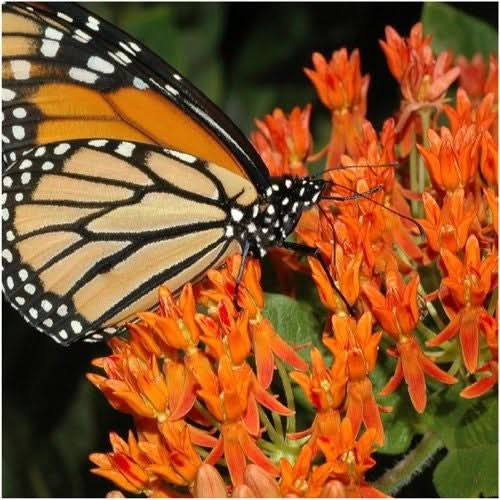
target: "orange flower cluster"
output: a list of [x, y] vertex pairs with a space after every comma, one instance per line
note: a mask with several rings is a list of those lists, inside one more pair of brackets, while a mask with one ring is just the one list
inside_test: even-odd
[[[323, 175], [328, 184], [317, 207], [304, 213], [294, 233], [298, 240], [319, 250], [320, 257], [303, 262], [281, 249], [271, 260], [286, 291], [293, 290], [293, 274], [299, 270], [310, 273], [329, 316], [321, 338], [326, 349], [309, 348], [310, 362], [305, 362], [263, 315], [264, 301], [258, 261], [248, 260], [240, 285], [235, 284], [241, 258], [229, 258], [224, 269], [209, 271], [206, 281], [194, 290], [187, 284], [178, 299], [160, 287], [160, 310], [140, 314], [140, 322], [129, 325], [129, 339], [111, 341], [112, 355], [93, 362], [105, 375], [89, 374], [89, 380], [103, 392], [113, 407], [134, 417], [135, 428], [126, 441], [111, 433], [112, 452], [93, 454], [94, 472], [114, 482], [121, 490], [153, 496], [244, 497], [368, 497], [385, 496], [366, 481], [364, 473], [374, 465], [373, 450], [385, 442], [382, 413], [392, 411], [377, 400], [397, 390], [404, 380], [414, 409], [421, 414], [427, 409], [427, 377], [447, 385], [462, 384], [462, 398], [477, 398], [493, 388], [498, 382], [497, 283], [498, 248], [498, 124], [497, 59], [491, 56], [488, 68], [478, 55], [471, 62], [447, 52], [435, 55], [420, 23], [404, 38], [388, 26], [382, 46], [390, 71], [401, 86], [401, 106], [397, 116], [387, 118], [379, 134], [366, 118], [369, 76], [362, 76], [360, 52], [340, 49], [328, 60], [315, 52], [312, 69], [304, 70], [331, 116], [331, 140], [317, 153], [312, 153], [311, 104], [287, 114], [278, 108], [258, 123], [251, 140], [273, 175], [307, 176], [307, 165], [327, 155]], [[307, 429], [295, 429], [293, 383], [297, 384], [315, 413]], [[394, 372], [378, 395], [373, 391], [372, 374], [381, 354], [394, 358]], [[460, 76], [455, 105], [447, 104], [449, 88]], [[449, 126], [436, 125], [445, 116]], [[275, 383], [278, 370], [282, 388]], [[288, 420], [284, 432], [281, 418]]]
[[[89, 374], [88, 379], [104, 393], [113, 407], [134, 417], [137, 437], [130, 433], [128, 443], [111, 434], [112, 453], [94, 454], [90, 458], [98, 467], [92, 471], [113, 481], [126, 491], [154, 496], [173, 494], [172, 485], [191, 493], [197, 472], [202, 462], [213, 464], [224, 458], [233, 486], [243, 484], [246, 461], [258, 464], [263, 470], [275, 475], [279, 469], [256, 444], [262, 434], [259, 412], [263, 407], [276, 414], [288, 416], [294, 413], [279, 402], [269, 390], [276, 358], [282, 359], [296, 370], [306, 370], [307, 364], [276, 332], [269, 321], [262, 316], [264, 300], [260, 283], [260, 266], [257, 260], [249, 260], [236, 293], [236, 277], [242, 258], [235, 257], [228, 260], [224, 269], [209, 271], [207, 285], [198, 292], [196, 298], [191, 285], [186, 285], [178, 300], [163, 286], [159, 292], [160, 310], [140, 314], [140, 322], [129, 325], [129, 340], [113, 339], [110, 344], [114, 354], [94, 361], [94, 365], [104, 371], [105, 375]], [[256, 368], [252, 368], [246, 361], [251, 352], [254, 356]], [[206, 309], [206, 314], [196, 312], [200, 305]]]

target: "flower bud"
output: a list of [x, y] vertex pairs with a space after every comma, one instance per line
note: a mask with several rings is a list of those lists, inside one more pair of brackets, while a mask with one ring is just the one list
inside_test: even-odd
[[198, 469], [194, 483], [193, 494], [194, 497], [203, 498], [215, 498], [226, 497], [226, 487], [222, 477], [212, 465], [204, 464]]
[[332, 480], [327, 482], [323, 488], [321, 492], [321, 497], [330, 498], [346, 498], [346, 491], [345, 487], [343, 483], [337, 480]]
[[246, 469], [244, 475], [245, 483], [255, 492], [255, 496], [262, 498], [269, 498], [281, 496], [277, 482], [273, 478], [273, 477], [258, 466], [253, 464], [249, 464]]

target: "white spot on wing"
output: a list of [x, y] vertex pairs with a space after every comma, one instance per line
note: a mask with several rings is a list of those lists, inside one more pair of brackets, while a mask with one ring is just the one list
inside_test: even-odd
[[95, 147], [104, 147], [108, 142], [108, 140], [104, 139], [98, 139], [96, 140], [92, 140], [88, 142], [89, 145]]
[[25, 131], [24, 127], [19, 125], [16, 125], [12, 127], [12, 132], [15, 139], [20, 140], [24, 138], [25, 136]]
[[54, 148], [54, 153], [57, 155], [61, 155], [68, 151], [71, 147], [70, 144], [66, 143], [62, 143], [60, 144]]
[[10, 101], [14, 99], [16, 95], [16, 93], [10, 89], [4, 88], [2, 90], [2, 100], [5, 101]]
[[231, 208], [231, 216], [234, 221], [239, 222], [242, 220], [243, 216], [244, 215], [242, 211], [236, 208]]
[[131, 157], [134, 149], [135, 149], [135, 144], [134, 144], [127, 142], [121, 142], [118, 146], [115, 151], [119, 154], [126, 157]]
[[40, 51], [45, 57], [55, 57], [60, 47], [60, 46], [59, 42], [52, 40], [47, 39], [43, 39]]
[[94, 31], [99, 31], [99, 20], [91, 16], [89, 16], [86, 25], [88, 27]]
[[10, 263], [13, 261], [13, 257], [11, 251], [8, 249], [4, 249], [2, 252], [2, 256], [6, 261]]
[[113, 73], [115, 69], [114, 65], [98, 56], [91, 56], [87, 62], [87, 67], [92, 70], [107, 74]]
[[98, 79], [98, 75], [95, 73], [81, 68], [73, 67], [69, 70], [69, 76], [74, 80], [79, 81], [83, 83], [93, 84]]
[[139, 88], [137, 89], [143, 90], [149, 88], [149, 85], [143, 81], [143, 80], [138, 77], [134, 77], [133, 82], [134, 87]]
[[63, 33], [60, 31], [52, 27], [47, 27], [45, 31], [45, 37], [55, 40], [60, 41], [63, 37]]
[[57, 16], [62, 19], [66, 21], [71, 23], [73, 22], [73, 18], [61, 12], [57, 12]]
[[75, 333], [82, 333], [80, 332], [84, 329], [83, 328], [80, 322], [75, 320], [71, 321], [71, 327]]
[[14, 78], [17, 80], [25, 80], [30, 77], [30, 73], [31, 65], [28, 61], [24, 60], [15, 60], [10, 63]]
[[177, 96], [179, 93], [180, 92], [173, 87], [168, 84], [165, 84], [165, 89], [171, 94]]
[[18, 107], [13, 110], [13, 115], [15, 118], [22, 119], [26, 117], [27, 115], [27, 113], [25, 109], [21, 107]]
[[196, 161], [196, 157], [192, 156], [192, 155], [174, 150], [167, 150], [169, 149], [165, 150], [167, 152], [172, 156], [181, 160], [187, 163], [193, 163]]

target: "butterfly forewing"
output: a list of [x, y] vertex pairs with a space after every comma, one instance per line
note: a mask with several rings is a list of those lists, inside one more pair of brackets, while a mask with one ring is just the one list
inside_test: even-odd
[[31, 146], [83, 138], [97, 137], [162, 145], [203, 158], [251, 180], [261, 190], [270, 184], [265, 169], [259, 157], [240, 132], [222, 112], [171, 67], [137, 41], [75, 4], [54, 3], [30, 5], [14, 3], [4, 5], [3, 24], [3, 93], [4, 123], [4, 158], [6, 163], [15, 161], [20, 151]]
[[99, 336], [103, 327], [110, 332], [134, 316], [135, 311], [153, 308], [157, 301], [156, 288], [164, 282], [175, 292], [185, 283], [199, 279], [209, 267], [220, 265], [226, 256], [242, 251], [240, 245], [227, 231], [228, 215], [226, 208], [230, 200], [243, 208], [255, 202], [257, 194], [251, 183], [226, 169], [184, 153], [139, 143], [97, 139], [47, 144], [25, 153], [7, 169], [3, 176], [3, 286], [9, 300], [31, 324], [65, 344], [83, 336]]

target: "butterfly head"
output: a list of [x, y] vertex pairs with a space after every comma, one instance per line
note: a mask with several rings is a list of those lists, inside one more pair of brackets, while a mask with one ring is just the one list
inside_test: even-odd
[[299, 220], [303, 210], [310, 208], [317, 203], [326, 184], [322, 179], [284, 177], [273, 180], [258, 203], [250, 208], [247, 213], [253, 217], [247, 227], [249, 231], [244, 233], [250, 244], [251, 251], [254, 255], [263, 256], [269, 247], [280, 246], [292, 232]]

